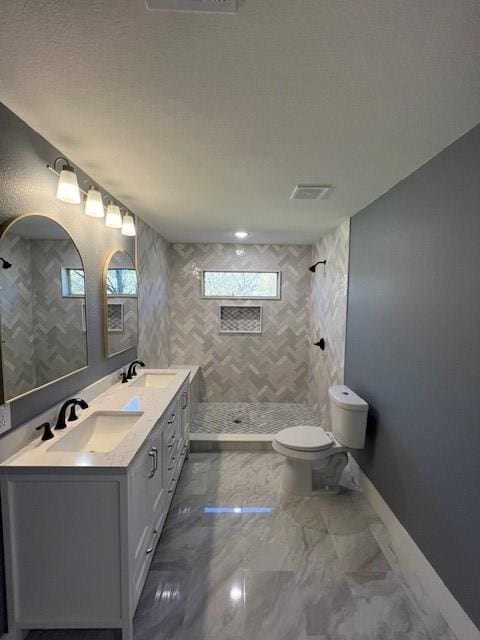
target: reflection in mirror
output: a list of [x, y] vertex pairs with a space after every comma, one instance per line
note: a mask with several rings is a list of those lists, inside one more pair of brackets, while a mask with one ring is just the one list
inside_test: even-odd
[[25, 215], [14, 220], [3, 227], [0, 237], [0, 255], [11, 264], [10, 269], [0, 269], [0, 319], [3, 401], [7, 401], [61, 378], [87, 365], [87, 341], [85, 319], [85, 280], [82, 259], [72, 239], [62, 226], [45, 216], [39, 215]]
[[107, 357], [137, 346], [138, 323], [137, 318], [138, 313], [137, 306], [137, 276], [132, 258], [127, 252], [118, 250], [112, 253], [106, 261], [104, 272], [104, 317], [105, 353]]

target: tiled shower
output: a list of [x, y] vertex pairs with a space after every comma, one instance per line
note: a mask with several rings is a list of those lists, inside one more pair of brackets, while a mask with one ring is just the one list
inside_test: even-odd
[[[198, 387], [199, 401], [194, 417], [192, 431], [206, 434], [269, 434], [297, 424], [328, 426], [328, 386], [343, 382], [349, 228], [348, 220], [313, 245], [171, 244], [169, 254], [170, 363], [175, 364], [200, 364], [201, 370]], [[203, 270], [281, 271], [281, 297], [277, 300], [241, 300], [207, 299], [202, 297], [201, 279]], [[253, 313], [242, 314], [253, 331], [242, 333], [223, 332], [221, 326], [222, 314], [220, 307], [233, 304], [239, 307], [261, 306], [261, 334], [254, 328]], [[313, 275], [308, 268], [319, 259], [326, 259], [328, 264], [319, 266]], [[324, 337], [326, 346], [323, 352], [314, 343]], [[227, 318], [232, 325], [231, 314], [226, 314]]]

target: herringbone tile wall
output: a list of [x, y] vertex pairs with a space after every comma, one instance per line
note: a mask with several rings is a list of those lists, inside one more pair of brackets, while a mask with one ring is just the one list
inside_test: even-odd
[[15, 267], [2, 272], [2, 300], [1, 304], [3, 365], [5, 394], [8, 399], [31, 390], [87, 365], [86, 335], [82, 328], [82, 305], [84, 298], [62, 298], [61, 267], [82, 268], [81, 260], [72, 240], [28, 240], [12, 233], [2, 238], [2, 249]]
[[[108, 302], [111, 303], [121, 304], [123, 308], [123, 327], [121, 331], [108, 331], [108, 344], [107, 348], [110, 355], [120, 353], [125, 350], [137, 346], [138, 342], [138, 297], [118, 296], [120, 297], [108, 296]], [[126, 251], [118, 251], [111, 257], [108, 268], [111, 269], [117, 269], [124, 268], [128, 269], [135, 268], [134, 260]]]
[[4, 390], [6, 398], [11, 398], [31, 390], [35, 385], [36, 374], [34, 363], [34, 336], [32, 304], [31, 242], [18, 235], [8, 234], [2, 239], [2, 256], [10, 261], [14, 267], [8, 270], [1, 270], [0, 285], [0, 308]]
[[35, 342], [36, 386], [42, 385], [87, 365], [87, 353], [86, 334], [82, 328], [82, 304], [85, 298], [70, 298], [62, 296], [62, 267], [71, 268], [83, 268], [82, 261], [72, 240], [31, 240], [32, 254], [33, 290], [33, 313]]
[[112, 355], [124, 351], [129, 348], [137, 346], [138, 340], [138, 321], [137, 298], [115, 297], [112, 296], [107, 300], [111, 303], [115, 303], [123, 305], [123, 327], [122, 331], [109, 331], [108, 336], [108, 353]]
[[[246, 402], [305, 402], [307, 398], [307, 374], [308, 362], [310, 273], [308, 269], [311, 263], [311, 246], [208, 244], [171, 244], [170, 251], [171, 303], [170, 308], [171, 336], [171, 361], [177, 363], [193, 363], [201, 365], [204, 380], [201, 401]], [[200, 279], [202, 269], [282, 270], [282, 299], [257, 301], [263, 306], [263, 331], [261, 335], [219, 334], [218, 306], [225, 301], [200, 298]], [[252, 303], [248, 300], [238, 304], [247, 305]]]
[[170, 351], [169, 281], [168, 242], [158, 233], [139, 218], [137, 218], [137, 261], [139, 304], [138, 320], [139, 324], [139, 334], [138, 355], [150, 368], [163, 368], [168, 366], [170, 362]]
[[[329, 427], [330, 423], [329, 416], [328, 389], [331, 385], [343, 383], [348, 276], [349, 237], [350, 221], [348, 220], [324, 237], [314, 245], [312, 263], [327, 258], [327, 264], [317, 267], [316, 273], [311, 275], [310, 330], [311, 337], [308, 355], [309, 368], [308, 375], [308, 400], [310, 405], [320, 416], [322, 425]], [[312, 344], [323, 337], [326, 342], [326, 350], [322, 351]]]

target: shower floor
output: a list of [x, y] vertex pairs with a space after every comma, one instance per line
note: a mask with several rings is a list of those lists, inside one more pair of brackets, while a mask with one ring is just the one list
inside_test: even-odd
[[287, 427], [302, 425], [316, 426], [320, 425], [319, 419], [308, 405], [300, 403], [277, 403], [208, 402], [199, 403], [193, 417], [191, 432], [201, 433], [228, 434], [262, 434], [275, 433]]

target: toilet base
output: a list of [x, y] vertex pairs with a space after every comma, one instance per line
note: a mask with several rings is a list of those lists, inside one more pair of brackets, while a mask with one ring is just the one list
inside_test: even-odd
[[321, 492], [338, 492], [341, 475], [348, 462], [348, 458], [346, 452], [340, 452], [313, 462], [304, 460], [298, 460], [290, 458], [286, 458], [284, 462], [282, 484], [284, 490], [289, 493], [296, 495], [309, 496]]

